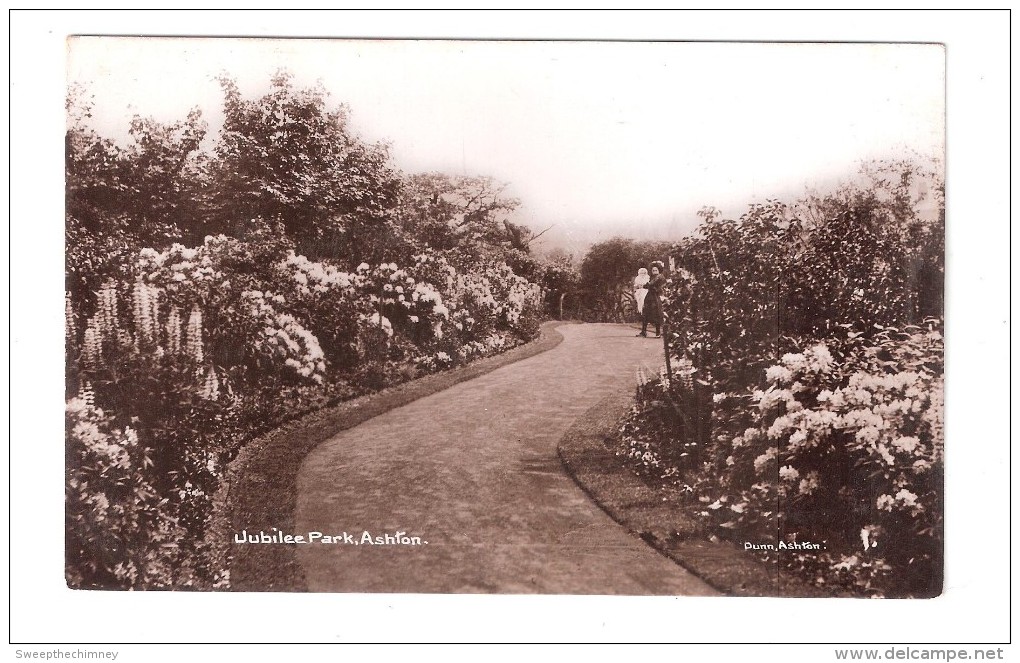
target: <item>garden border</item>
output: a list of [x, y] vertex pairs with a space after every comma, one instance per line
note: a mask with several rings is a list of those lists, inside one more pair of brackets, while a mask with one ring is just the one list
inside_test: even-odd
[[619, 441], [619, 423], [633, 404], [633, 394], [621, 391], [602, 400], [574, 422], [558, 444], [558, 454], [568, 475], [612, 519], [656, 550], [725, 595], [772, 597], [834, 597], [831, 593], [779, 574], [779, 567], [772, 567], [749, 556], [732, 543], [704, 539], [699, 523], [681, 505], [666, 499], [625, 466], [616, 455], [612, 444]]
[[536, 339], [501, 354], [483, 358], [452, 370], [430, 375], [304, 415], [254, 439], [244, 446], [229, 466], [213, 501], [213, 511], [205, 540], [215, 568], [230, 569], [229, 589], [235, 591], [308, 591], [303, 572], [296, 559], [294, 547], [284, 543], [233, 547], [233, 534], [242, 530], [270, 532], [273, 526], [284, 532], [293, 532], [298, 472], [304, 459], [315, 447], [342, 431], [403, 405], [553, 348], [564, 339], [555, 328], [572, 321], [549, 321], [542, 324]]

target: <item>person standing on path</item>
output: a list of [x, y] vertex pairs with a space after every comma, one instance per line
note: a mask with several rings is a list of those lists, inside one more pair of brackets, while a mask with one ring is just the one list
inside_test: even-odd
[[645, 286], [650, 279], [647, 269], [643, 267], [638, 270], [638, 274], [634, 280], [634, 291], [637, 314], [643, 315], [643, 308], [644, 300], [647, 294]]
[[656, 261], [651, 264], [651, 276], [649, 280], [643, 287], [646, 291], [642, 315], [642, 327], [640, 333], [636, 336], [647, 337], [647, 329], [649, 322], [654, 323], [657, 338], [661, 336], [662, 312], [660, 295], [665, 284], [665, 278], [662, 273], [664, 263]]

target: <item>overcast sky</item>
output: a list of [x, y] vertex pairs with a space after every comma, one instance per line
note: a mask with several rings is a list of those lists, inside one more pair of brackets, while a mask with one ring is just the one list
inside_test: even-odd
[[401, 169], [490, 176], [509, 183], [511, 193], [522, 200], [519, 219], [538, 230], [554, 226], [543, 245], [575, 249], [616, 234], [673, 239], [693, 227], [699, 208], [712, 204], [737, 217], [749, 202], [769, 197], [792, 199], [809, 187], [850, 175], [860, 160], [902, 154], [909, 150], [940, 156], [944, 148], [944, 51], [938, 45], [567, 42], [366, 41], [230, 39], [140, 39], [104, 37], [68, 40], [68, 81], [85, 83], [95, 98], [96, 127], [105, 135], [123, 135], [133, 113], [169, 122], [183, 118], [191, 107], [200, 107], [212, 131], [219, 129], [221, 94], [213, 76], [224, 71], [237, 79], [243, 93], [252, 96], [264, 91], [274, 70], [287, 68], [300, 86], [321, 80], [335, 103], [348, 103], [355, 128], [365, 139], [390, 141], [395, 162]]

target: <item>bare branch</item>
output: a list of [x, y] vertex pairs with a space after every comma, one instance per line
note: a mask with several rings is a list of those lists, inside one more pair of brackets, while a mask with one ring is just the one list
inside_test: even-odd
[[539, 238], [554, 227], [554, 225], [550, 225], [549, 227], [542, 231], [537, 234], [536, 234], [529, 239], [529, 244]]

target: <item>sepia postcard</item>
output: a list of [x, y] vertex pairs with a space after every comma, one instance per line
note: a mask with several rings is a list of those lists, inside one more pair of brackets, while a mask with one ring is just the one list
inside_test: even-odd
[[944, 589], [945, 48], [937, 43], [855, 43], [412, 40], [71, 36], [66, 43], [65, 230], [65, 582], [70, 589], [352, 593], [933, 598]]

